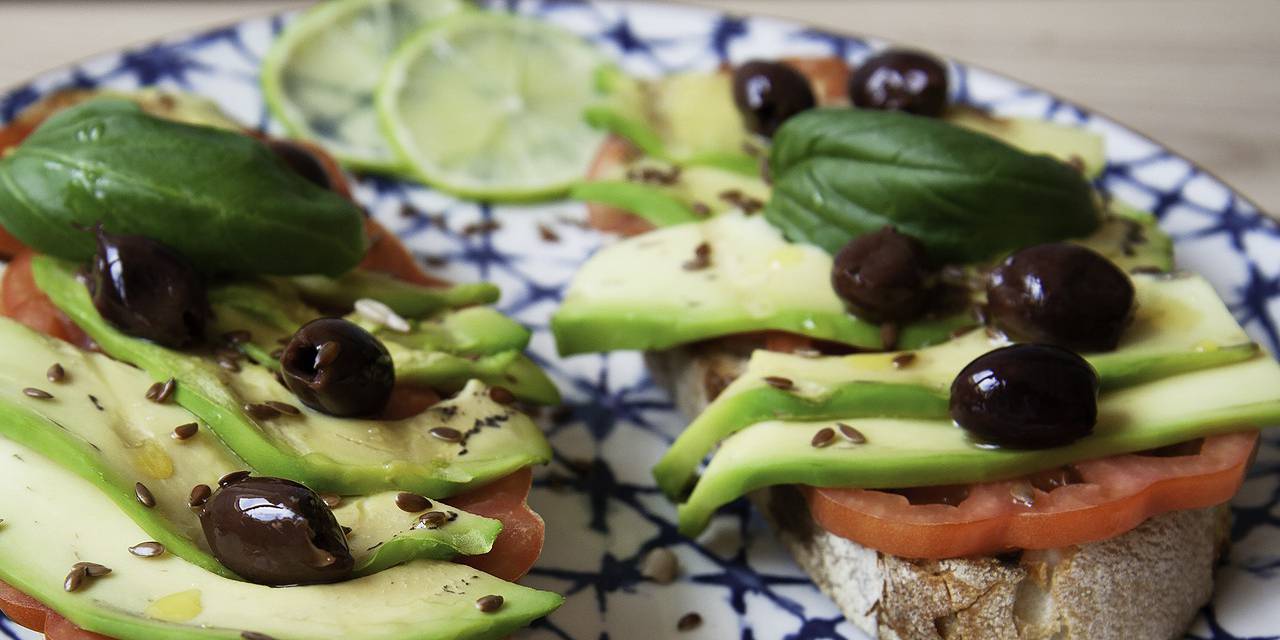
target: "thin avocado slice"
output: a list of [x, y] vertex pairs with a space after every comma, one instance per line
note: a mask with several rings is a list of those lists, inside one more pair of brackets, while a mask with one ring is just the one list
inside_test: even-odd
[[[177, 379], [176, 402], [204, 420], [218, 437], [248, 464], [263, 474], [293, 479], [321, 491], [357, 496], [384, 490], [407, 490], [438, 499], [497, 479], [522, 468], [550, 460], [551, 450], [539, 428], [526, 416], [491, 399], [483, 382], [470, 381], [457, 395], [412, 418], [399, 421], [338, 419], [302, 407], [300, 415], [258, 420], [248, 415], [245, 406], [273, 401], [296, 404], [296, 400], [266, 368], [248, 363], [237, 372], [226, 371], [205, 357], [174, 351], [122, 334], [101, 318], [69, 265], [40, 256], [32, 264], [38, 286], [110, 355], [142, 368], [155, 380]], [[468, 435], [462, 442], [448, 442], [429, 434], [436, 427], [451, 427]]]
[[703, 530], [716, 509], [758, 488], [784, 484], [803, 484], [825, 487], [892, 488], [985, 482], [1018, 476], [1079, 461], [1162, 447], [1202, 437], [1255, 429], [1280, 424], [1280, 366], [1262, 354], [1244, 362], [1185, 374], [1101, 395], [1095, 433], [1068, 446], [1038, 450], [991, 449], [979, 447], [949, 421], [870, 418], [850, 422], [865, 437], [865, 444], [854, 444], [837, 436], [836, 444], [823, 448], [812, 446], [811, 440], [820, 429], [838, 427], [837, 421], [768, 421], [755, 424], [723, 440], [686, 502], [678, 508], [679, 530], [691, 536]]
[[[949, 388], [957, 373], [977, 356], [1010, 343], [1004, 336], [975, 331], [947, 343], [916, 351], [813, 358], [760, 350], [754, 353], [743, 375], [730, 384], [711, 405], [684, 430], [653, 470], [659, 485], [668, 496], [677, 497], [693, 481], [698, 465], [722, 439], [767, 420], [822, 421], [873, 418], [909, 418], [949, 421]], [[1116, 351], [1085, 356], [1098, 372], [1104, 393], [1203, 369], [1209, 369], [1256, 359], [1260, 352], [1215, 293], [1210, 284], [1198, 276], [1183, 275], [1173, 279], [1162, 276], [1134, 276], [1137, 305], [1134, 320]], [[769, 379], [788, 379], [795, 387], [784, 392], [767, 383]]]
[[[143, 396], [153, 380], [143, 371], [42, 335], [6, 318], [0, 318], [0, 341], [10, 359], [0, 374], [0, 435], [32, 448], [92, 483], [151, 536], [172, 553], [197, 566], [226, 577], [236, 577], [211, 556], [197, 516], [186, 504], [191, 488], [201, 483], [212, 487], [226, 473], [249, 468], [212, 434], [206, 424], [177, 404], [152, 402]], [[437, 528], [415, 527], [418, 514], [407, 514], [396, 505], [396, 491], [344, 499], [335, 513], [340, 523], [354, 530], [348, 538], [356, 564], [355, 575], [365, 575], [417, 558], [441, 559], [488, 553], [501, 529], [500, 521], [469, 514], [437, 501], [432, 508], [451, 515], [448, 523]], [[173, 437], [174, 427], [193, 422], [200, 426], [196, 434], [182, 441]], [[140, 504], [134, 483], [142, 483], [156, 503], [149, 509]], [[61, 382], [46, 381], [46, 369], [56, 362], [64, 371]], [[23, 391], [32, 387], [47, 392], [52, 398], [35, 397]]]
[[287, 279], [306, 300], [332, 308], [352, 308], [356, 301], [363, 298], [374, 299], [384, 303], [398, 314], [407, 318], [424, 318], [442, 310], [460, 308], [480, 304], [492, 304], [498, 300], [500, 292], [497, 286], [486, 282], [453, 285], [447, 288], [427, 287], [404, 281], [382, 273], [357, 269], [335, 278], [317, 275], [298, 276]]
[[[448, 393], [459, 391], [469, 380], [477, 379], [491, 386], [504, 386], [520, 399], [540, 404], [558, 404], [560, 393], [543, 371], [522, 354], [531, 337], [528, 329], [491, 308], [474, 306], [455, 309], [439, 306], [425, 317], [411, 316], [405, 321], [410, 330], [401, 333], [354, 312], [346, 317], [381, 339], [393, 357], [398, 381], [427, 386]], [[279, 368], [279, 359], [272, 354], [302, 325], [325, 314], [302, 301], [307, 288], [297, 286], [298, 279], [262, 279], [224, 284], [211, 289], [209, 295], [215, 318], [211, 329], [215, 335], [247, 330], [250, 338], [237, 347], [260, 365], [275, 370]], [[326, 304], [346, 309], [363, 297], [383, 302], [377, 295], [393, 290], [379, 287], [354, 288], [371, 295], [359, 296], [351, 293], [325, 299]], [[403, 310], [414, 305], [405, 297], [396, 305]], [[330, 282], [324, 286], [338, 288], [335, 280], [317, 278], [315, 282]]]
[[1086, 178], [1093, 179], [1099, 176], [1106, 165], [1105, 142], [1100, 134], [1078, 127], [1064, 125], [1037, 119], [1002, 117], [964, 106], [952, 106], [944, 116], [947, 121], [965, 128], [987, 134], [1029, 153], [1041, 153], [1050, 155], [1064, 162], [1078, 165]]
[[[454, 562], [419, 560], [338, 584], [274, 588], [228, 579], [171, 555], [145, 559], [130, 555], [128, 548], [152, 537], [86, 479], [34, 450], [4, 437], [0, 440], [0, 511], [6, 520], [0, 527], [0, 579], [40, 601], [81, 628], [115, 638], [146, 640], [200, 639], [239, 640], [247, 630], [282, 640], [440, 640], [501, 638], [556, 609], [563, 601], [562, 596], [511, 584]], [[91, 561], [112, 568], [112, 574], [87, 581], [81, 589], [69, 593], [61, 586], [73, 563]], [[504, 605], [492, 614], [479, 611], [475, 600], [487, 595], [501, 595]]]
[[[883, 344], [880, 327], [849, 314], [831, 287], [812, 285], [829, 283], [832, 257], [814, 246], [790, 243], [762, 217], [731, 212], [697, 223], [660, 229], [619, 242], [597, 253], [579, 270], [551, 324], [561, 355], [632, 349], [655, 350], [723, 335], [768, 330], [779, 330], [859, 347], [881, 349]], [[901, 328], [898, 345], [912, 349], [947, 340], [952, 332], [976, 323], [967, 310], [943, 317], [918, 321]], [[685, 268], [702, 242], [710, 246], [709, 267], [696, 269]], [[644, 265], [644, 277], [635, 277], [637, 265]]]

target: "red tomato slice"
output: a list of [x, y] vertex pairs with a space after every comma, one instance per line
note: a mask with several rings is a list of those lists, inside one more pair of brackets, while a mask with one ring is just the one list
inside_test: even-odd
[[46, 619], [44, 632], [47, 640], [112, 640], [110, 637], [82, 629], [55, 612], [49, 611]]
[[388, 230], [371, 217], [367, 217], [365, 223], [366, 233], [370, 244], [365, 256], [359, 266], [365, 269], [385, 273], [405, 281], [429, 287], [447, 287], [451, 283], [426, 272], [423, 267], [396, 235]]
[[44, 631], [46, 623], [46, 615], [52, 612], [41, 603], [3, 581], [0, 581], [0, 609], [9, 619], [22, 626], [38, 632]]
[[[994, 554], [1015, 549], [1050, 549], [1108, 539], [1129, 531], [1151, 517], [1171, 511], [1209, 507], [1227, 502], [1238, 490], [1257, 443], [1257, 431], [1206, 438], [1195, 452], [1194, 443], [1155, 454], [1127, 454], [1079, 463], [1055, 473], [1039, 474], [1018, 480], [977, 484], [941, 492], [934, 490], [928, 504], [913, 504], [906, 496], [918, 497], [927, 492], [907, 490], [899, 492], [801, 487], [815, 521], [827, 531], [880, 551], [905, 557], [935, 559]], [[1014, 496], [1032, 496], [1031, 507], [1019, 503]]]
[[44, 334], [61, 339], [84, 348], [94, 348], [92, 340], [50, 301], [48, 297], [36, 286], [31, 269], [31, 260], [37, 254], [24, 248], [5, 268], [3, 278], [0, 282], [0, 313]]
[[545, 528], [543, 519], [526, 504], [531, 485], [532, 472], [526, 468], [478, 489], [450, 498], [448, 504], [474, 514], [500, 520], [503, 528], [490, 552], [484, 555], [461, 557], [457, 561], [507, 581], [514, 581], [524, 576], [538, 559], [544, 543]]
[[25, 249], [25, 246], [2, 227], [0, 227], [0, 259], [9, 259], [16, 255]]

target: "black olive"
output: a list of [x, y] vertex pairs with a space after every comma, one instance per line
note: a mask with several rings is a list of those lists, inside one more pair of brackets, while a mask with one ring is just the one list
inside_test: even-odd
[[935, 57], [918, 51], [891, 49], [870, 57], [854, 70], [850, 77], [848, 91], [852, 103], [857, 107], [881, 110], [902, 111], [922, 116], [939, 117], [944, 111], [948, 101], [948, 77], [946, 65]]
[[167, 347], [180, 348], [192, 345], [202, 339], [207, 321], [211, 314], [204, 279], [181, 254], [154, 240], [140, 236], [109, 234], [99, 227], [95, 230], [97, 237], [97, 250], [90, 267], [89, 287], [95, 307], [103, 317], [124, 333], [149, 340]]
[[393, 362], [386, 348], [378, 339], [354, 323], [338, 318], [322, 318], [309, 322], [297, 331], [284, 349], [281, 361], [286, 386], [307, 406], [331, 415], [343, 417], [364, 416], [378, 413], [387, 405], [395, 382]]
[[220, 487], [197, 512], [213, 555], [226, 567], [248, 581], [271, 586], [330, 583], [350, 578], [354, 564], [345, 536], [332, 511], [317, 493], [293, 481], [268, 477], [246, 477]]
[[1096, 422], [1099, 381], [1096, 372], [1088, 362], [1073, 352], [1052, 345], [1020, 344], [997, 349], [978, 357], [964, 368], [951, 384], [950, 413], [956, 423], [982, 441], [1010, 448], [1043, 448], [1065, 445], [1090, 434]]
[[1132, 317], [1135, 295], [1133, 284], [1127, 275], [1111, 261], [1090, 249], [1069, 243], [1055, 243], [1030, 247], [1011, 254], [991, 275], [987, 289], [989, 314], [997, 326], [1017, 341], [1048, 343], [1081, 352], [1113, 350]]
[[748, 62], [736, 68], [733, 77], [733, 98], [749, 129], [769, 138], [790, 117], [816, 106], [816, 99], [808, 79], [792, 67], [782, 63], [756, 60]]
[[920, 314], [931, 299], [933, 277], [923, 245], [913, 237], [900, 233], [892, 227], [887, 226], [875, 232], [855, 237], [838, 252], [834, 259], [831, 280], [835, 291], [854, 314], [873, 322], [898, 322], [908, 320]]
[[329, 174], [324, 165], [311, 150], [300, 144], [288, 140], [274, 139], [269, 141], [268, 145], [275, 155], [299, 175], [314, 184], [324, 189], [331, 189], [332, 185]]

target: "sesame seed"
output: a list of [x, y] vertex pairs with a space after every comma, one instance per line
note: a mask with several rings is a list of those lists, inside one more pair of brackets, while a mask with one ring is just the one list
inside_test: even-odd
[[159, 542], [147, 541], [130, 547], [129, 551], [132, 555], [143, 558], [152, 558], [162, 556], [166, 551], [165, 546]]
[[192, 422], [175, 427], [172, 434], [173, 439], [180, 441], [185, 441], [196, 435], [199, 429], [199, 424]]
[[811, 440], [811, 445], [816, 448], [823, 448], [828, 446], [834, 442], [835, 438], [835, 431], [829, 427], [824, 427], [814, 434]]
[[837, 427], [843, 436], [852, 443], [857, 444], [863, 444], [867, 441], [864, 435], [858, 430], [852, 426], [844, 423], [837, 423]]
[[148, 488], [142, 482], [137, 482], [135, 485], [135, 497], [144, 507], [151, 508], [155, 507], [156, 503], [154, 496]]
[[212, 489], [207, 485], [201, 484], [196, 486], [191, 490], [188, 501], [188, 505], [193, 508], [201, 506], [205, 504], [212, 494]]
[[427, 498], [417, 494], [406, 492], [399, 492], [396, 498], [396, 506], [403, 511], [411, 513], [417, 513], [425, 511], [432, 507], [432, 502]]
[[487, 613], [493, 613], [500, 609], [504, 603], [504, 598], [499, 595], [486, 595], [476, 600], [476, 608], [482, 612]]

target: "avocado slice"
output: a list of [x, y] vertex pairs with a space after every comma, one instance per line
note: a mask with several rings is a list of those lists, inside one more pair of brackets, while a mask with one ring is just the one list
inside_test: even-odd
[[[754, 353], [745, 374], [735, 381], [684, 432], [653, 471], [662, 489], [674, 497], [687, 487], [703, 457], [719, 442], [719, 447], [680, 512], [682, 531], [697, 533], [716, 508], [756, 488], [776, 484], [877, 488], [967, 483], [1016, 476], [1076, 461], [1159, 447], [1204, 436], [1271, 425], [1280, 420], [1280, 367], [1250, 340], [1205, 280], [1189, 275], [1179, 277], [1135, 276], [1138, 305], [1134, 323], [1115, 352], [1086, 356], [1098, 371], [1103, 390], [1095, 434], [1069, 446], [1034, 451], [993, 450], [975, 445], [962, 430], [951, 425], [945, 399], [953, 376], [976, 356], [1008, 342], [977, 331], [943, 345], [912, 352], [908, 365], [899, 368], [904, 352], [815, 358], [761, 351]], [[882, 412], [872, 405], [846, 409], [832, 401], [867, 387], [911, 387], [939, 398], [929, 403]], [[830, 448], [844, 455], [813, 447], [808, 440], [817, 431], [840, 421], [854, 425], [866, 438], [867, 444], [842, 443]], [[771, 415], [763, 410], [772, 394], [781, 393], [764, 382], [771, 375], [793, 381], [795, 398]]]
[[[0, 437], [0, 511], [6, 519], [0, 526], [0, 579], [49, 606], [80, 627], [115, 638], [157, 640], [196, 638], [238, 640], [243, 632], [261, 633], [280, 640], [437, 640], [501, 638], [556, 609], [564, 601], [561, 596], [508, 583], [455, 562], [418, 560], [343, 583], [274, 589], [226, 578], [170, 555], [147, 559], [132, 556], [127, 548], [152, 537], [114, 504], [102, 498], [98, 488], [79, 474], [14, 441]], [[108, 575], [88, 582], [76, 592], [64, 591], [61, 584], [73, 564], [82, 561], [98, 562], [114, 570]], [[486, 595], [503, 596], [503, 606], [492, 614], [478, 611], [475, 600]]]
[[[346, 317], [377, 336], [387, 346], [395, 364], [397, 379], [411, 384], [426, 385], [448, 394], [460, 390], [469, 380], [477, 379], [491, 386], [505, 386], [520, 399], [540, 404], [558, 404], [559, 392], [546, 374], [522, 353], [532, 335], [526, 328], [491, 308], [474, 306], [453, 309], [446, 305], [429, 309], [422, 303], [392, 293], [389, 298], [401, 309], [428, 311], [427, 317], [409, 316], [409, 332], [397, 332], [353, 312]], [[305, 278], [241, 280], [213, 287], [208, 294], [214, 311], [213, 334], [247, 329], [251, 339], [237, 346], [258, 364], [274, 370], [279, 369], [279, 360], [271, 355], [304, 324], [325, 314], [303, 302], [308, 290], [297, 284]], [[352, 290], [371, 294], [324, 298], [324, 302], [346, 310], [363, 296], [382, 301], [377, 295], [392, 289], [355, 286]], [[319, 277], [312, 280], [332, 283], [382, 278], [376, 273], [335, 280]], [[472, 297], [462, 296], [458, 299], [471, 303]]]
[[[177, 556], [216, 574], [235, 577], [210, 554], [199, 520], [187, 504], [189, 492], [197, 484], [216, 486], [217, 480], [229, 472], [250, 468], [212, 435], [207, 434], [208, 426], [177, 404], [151, 402], [143, 396], [153, 380], [138, 369], [42, 335], [8, 319], [0, 317], [0, 341], [10, 359], [0, 374], [0, 434], [35, 450], [91, 482], [155, 539]], [[396, 506], [396, 491], [345, 499], [334, 512], [340, 523], [354, 530], [348, 538], [356, 564], [356, 576], [369, 574], [416, 558], [444, 559], [488, 553], [502, 527], [499, 521], [468, 514], [437, 501], [433, 509], [456, 514], [448, 524], [437, 529], [413, 528], [418, 514], [407, 514]], [[195, 422], [204, 430], [181, 442], [172, 437], [174, 426]], [[154, 508], [144, 508], [135, 496], [135, 483], [143, 483], [155, 500]], [[55, 362], [67, 373], [57, 384], [44, 381], [46, 369]], [[31, 397], [22, 390], [33, 386], [52, 394], [52, 398]]]
[[446, 288], [432, 288], [404, 281], [385, 274], [361, 269], [357, 269], [335, 278], [319, 275], [297, 276], [288, 279], [306, 300], [331, 308], [350, 309], [358, 299], [369, 298], [383, 302], [398, 314], [407, 318], [423, 318], [442, 310], [497, 302], [500, 292], [496, 285], [485, 283], [456, 284]]
[[[788, 243], [764, 218], [733, 212], [700, 222], [661, 229], [619, 242], [595, 254], [577, 273], [560, 308], [550, 322], [561, 355], [627, 349], [655, 350], [723, 335], [769, 330], [780, 330], [864, 348], [883, 348], [880, 327], [849, 314], [830, 286], [812, 286], [829, 283], [832, 257], [814, 246]], [[899, 344], [910, 349], [947, 340], [952, 332], [976, 323], [967, 310], [943, 317], [921, 320], [901, 328]], [[709, 267], [701, 269], [684, 268], [703, 241], [711, 247]], [[636, 265], [643, 265], [644, 277], [636, 277]]]
[[[385, 490], [409, 490], [437, 499], [491, 482], [524, 467], [549, 461], [552, 452], [541, 431], [528, 417], [490, 399], [485, 383], [472, 380], [454, 397], [436, 405], [420, 415], [400, 421], [339, 419], [301, 407], [301, 415], [262, 420], [251, 418], [245, 406], [272, 401], [297, 404], [292, 394], [277, 382], [270, 369], [247, 363], [238, 373], [223, 370], [204, 356], [170, 350], [123, 334], [101, 318], [70, 265], [40, 256], [32, 264], [38, 286], [111, 356], [140, 367], [156, 380], [177, 379], [176, 402], [204, 420], [213, 432], [244, 461], [263, 474], [293, 479], [319, 490], [355, 496]], [[432, 428], [447, 426], [469, 434], [463, 443], [447, 442], [429, 435]]]
[[[949, 420], [948, 391], [957, 372], [979, 355], [1011, 343], [1003, 335], [974, 331], [947, 343], [916, 351], [813, 358], [763, 351], [754, 352], [745, 373], [729, 385], [713, 403], [684, 430], [653, 470], [659, 485], [669, 497], [678, 497], [693, 479], [699, 464], [720, 441], [759, 422], [776, 419], [810, 421], [870, 418], [907, 418]], [[1257, 345], [1250, 341], [1208, 283], [1198, 276], [1184, 275], [1174, 279], [1154, 276], [1134, 276], [1137, 305], [1134, 321], [1115, 352], [1085, 355], [1098, 372], [1103, 391], [1112, 391], [1202, 369], [1213, 368], [1254, 359], [1260, 354]], [[770, 377], [790, 379], [796, 387], [791, 391], [778, 390], [765, 381]], [[908, 357], [906, 367], [894, 366]]]
[[1029, 153], [1037, 153], [1050, 155], [1064, 162], [1078, 164], [1086, 178], [1095, 179], [1100, 175], [1106, 164], [1105, 143], [1101, 135], [1079, 127], [1068, 126], [1037, 119], [996, 116], [967, 106], [953, 105], [945, 115], [945, 120], [953, 124], [994, 137]]

